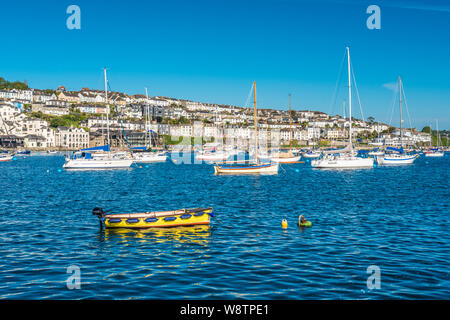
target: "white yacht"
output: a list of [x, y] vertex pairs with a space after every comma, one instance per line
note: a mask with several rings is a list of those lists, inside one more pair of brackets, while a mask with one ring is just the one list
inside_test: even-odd
[[195, 155], [195, 160], [209, 162], [219, 162], [226, 161], [228, 158], [237, 154], [235, 150], [227, 150], [221, 145], [217, 143], [207, 143], [203, 146], [202, 150], [198, 150]]
[[386, 153], [382, 156], [378, 156], [376, 157], [378, 165], [399, 165], [412, 164], [419, 156], [418, 154], [414, 155], [409, 155], [404, 153], [403, 149], [389, 148], [388, 146], [387, 151], [392, 151], [394, 152]]
[[312, 150], [311, 151], [303, 152], [302, 155], [304, 158], [314, 159], [315, 158], [319, 158], [321, 156], [321, 152]]
[[400, 76], [398, 80], [399, 90], [399, 98], [400, 120], [400, 148], [387, 147], [386, 150], [387, 151], [384, 155], [380, 155], [376, 157], [378, 165], [403, 165], [412, 164], [419, 156], [418, 154], [414, 154], [414, 155], [406, 153], [403, 148], [403, 135], [402, 122], [403, 124], [402, 115], [402, 98], [404, 94], [401, 77]]
[[[426, 157], [443, 157], [445, 152], [440, 149], [440, 134], [438, 128], [438, 122], [436, 119], [436, 123], [437, 137], [437, 148], [431, 149], [429, 151], [425, 151], [424, 153]], [[431, 126], [430, 127], [431, 129]]]
[[0, 162], [7, 162], [12, 160], [13, 158], [13, 156], [7, 153], [0, 153]]
[[[128, 168], [132, 165], [133, 161], [127, 154], [117, 153], [112, 153], [110, 150], [109, 125], [108, 110], [107, 113], [107, 135], [108, 145], [85, 149], [79, 151], [66, 158], [65, 164], [63, 166], [64, 169], [73, 170], [86, 170], [109, 169], [124, 169]], [[104, 69], [105, 83], [105, 100], [107, 105], [108, 100], [107, 81], [106, 69]]]
[[137, 152], [133, 153], [133, 162], [136, 163], [149, 163], [166, 162], [167, 158], [167, 153], [163, 151], [146, 151], [142, 152]]
[[352, 104], [351, 81], [351, 71], [350, 54], [348, 46], [346, 49], [347, 54], [348, 72], [348, 84], [349, 106], [349, 144], [344, 148], [340, 150], [332, 150], [324, 151], [322, 156], [318, 159], [310, 161], [313, 168], [360, 168], [373, 168], [374, 162], [373, 158], [362, 158], [355, 156], [358, 154], [353, 150], [352, 139]]

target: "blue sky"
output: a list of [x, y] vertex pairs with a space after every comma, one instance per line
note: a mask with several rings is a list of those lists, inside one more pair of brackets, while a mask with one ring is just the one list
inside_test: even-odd
[[[44, 0], [1, 3], [0, 22], [2, 29], [0, 75], [10, 80], [27, 80], [32, 88], [55, 88], [63, 84], [69, 89], [78, 90], [82, 87], [103, 88], [102, 67], [109, 67], [110, 88], [132, 94], [145, 92], [143, 87], [148, 87], [150, 94], [223, 104], [244, 105], [253, 79], [257, 82], [259, 107], [287, 108], [288, 94], [292, 93], [292, 104], [294, 109], [309, 109], [342, 115], [342, 101], [345, 97], [345, 73], [341, 81], [337, 81], [346, 45], [349, 45], [364, 116], [374, 116], [376, 120], [390, 122], [394, 92], [390, 89], [400, 74], [403, 80], [412, 124], [420, 129], [438, 119], [440, 128], [450, 129], [450, 4], [446, 1], [347, 1], [241, 0], [153, 1], [131, 0], [123, 1]], [[66, 7], [76, 3], [81, 9], [81, 30], [67, 30], [66, 25]], [[370, 30], [365, 26], [368, 15], [365, 10], [372, 3], [381, 7], [381, 30]], [[398, 110], [394, 110], [392, 124], [398, 126]], [[360, 117], [359, 106], [354, 103], [355, 116]], [[337, 98], [333, 99], [336, 83], [339, 83]]]

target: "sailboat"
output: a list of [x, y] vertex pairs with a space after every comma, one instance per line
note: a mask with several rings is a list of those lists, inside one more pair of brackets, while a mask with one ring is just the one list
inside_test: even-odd
[[289, 93], [289, 114], [290, 130], [289, 135], [290, 133], [290, 150], [287, 152], [279, 152], [273, 156], [271, 158], [272, 161], [279, 163], [296, 163], [300, 161], [301, 155], [299, 156], [294, 155], [293, 151], [292, 150], [292, 144], [293, 134], [292, 127], [291, 106], [291, 96]]
[[344, 148], [339, 150], [329, 150], [325, 151], [322, 157], [318, 159], [310, 161], [313, 168], [373, 168], [374, 160], [370, 158], [362, 158], [355, 156], [358, 154], [353, 150], [352, 139], [352, 106], [351, 75], [351, 68], [349, 47], [346, 47], [348, 67], [348, 84], [349, 106], [349, 141], [348, 145]]
[[[154, 151], [150, 150], [152, 135], [153, 130], [150, 130], [150, 117], [149, 113], [150, 109], [148, 102], [148, 92], [145, 87], [147, 100], [145, 122], [145, 147], [141, 147], [131, 148], [134, 153], [134, 157], [133, 162], [136, 163], [149, 163], [166, 162], [167, 158], [166, 152], [162, 151]], [[156, 146], [156, 140], [155, 143]]]
[[207, 143], [203, 145], [202, 149], [197, 151], [195, 154], [195, 160], [200, 161], [204, 161], [208, 163], [219, 162], [226, 161], [231, 155], [235, 154], [230, 152], [232, 151], [225, 150], [224, 146], [218, 143]]
[[420, 155], [412, 155], [408, 154], [404, 151], [403, 144], [402, 107], [402, 101], [403, 87], [400, 75], [398, 79], [399, 87], [399, 98], [400, 120], [400, 148], [387, 147], [384, 155], [376, 157], [378, 164], [383, 165], [399, 165], [412, 164]]
[[[66, 162], [63, 166], [64, 169], [75, 170], [86, 170], [109, 169], [125, 169], [130, 167], [133, 162], [133, 160], [126, 156], [119, 153], [112, 154], [110, 148], [109, 120], [108, 109], [106, 114], [107, 124], [107, 137], [108, 145], [91, 148], [83, 149], [66, 158]], [[104, 71], [105, 83], [105, 100], [106, 106], [108, 106], [107, 75], [105, 67]]]
[[[303, 158], [311, 159], [315, 159], [319, 158], [322, 154], [319, 149], [316, 149], [316, 145], [318, 145], [318, 141], [317, 140], [314, 144], [314, 140], [316, 140], [315, 134], [314, 132], [312, 139], [313, 137], [313, 149], [311, 150], [307, 150], [302, 153]], [[315, 126], [312, 127], [315, 128]]]
[[254, 158], [254, 162], [244, 163], [246, 164], [228, 165], [221, 165], [217, 164], [214, 166], [215, 174], [278, 174], [279, 164], [270, 162], [268, 163], [260, 163], [258, 155], [258, 126], [257, 115], [256, 92], [256, 82], [253, 83], [254, 99], [254, 119], [255, 129]]
[[0, 151], [0, 162], [7, 162], [12, 160], [13, 158], [13, 156], [8, 153], [4, 153]]
[[436, 119], [436, 123], [437, 137], [437, 148], [431, 149], [429, 151], [425, 151], [424, 153], [426, 157], [442, 157], [444, 156], [444, 152], [440, 149], [440, 136], [438, 128], [438, 122]]

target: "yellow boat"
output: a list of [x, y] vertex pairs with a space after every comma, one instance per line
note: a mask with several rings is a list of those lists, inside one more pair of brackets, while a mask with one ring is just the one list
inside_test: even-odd
[[205, 208], [183, 209], [171, 211], [150, 212], [119, 214], [108, 214], [101, 208], [93, 208], [93, 214], [99, 217], [101, 228], [104, 224], [106, 228], [130, 228], [134, 229], [157, 228], [162, 228], [201, 225], [210, 225], [210, 217], [214, 216], [213, 212], [213, 208]]

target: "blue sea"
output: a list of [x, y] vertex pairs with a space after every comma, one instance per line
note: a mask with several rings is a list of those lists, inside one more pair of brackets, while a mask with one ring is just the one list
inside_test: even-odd
[[[343, 171], [312, 169], [308, 163], [282, 165], [278, 176], [214, 176], [212, 166], [167, 163], [146, 165], [129, 170], [72, 172], [61, 170], [65, 159], [60, 156], [33, 156], [0, 165], [0, 299], [450, 299], [450, 209], [449, 172], [450, 158], [448, 154], [443, 158], [419, 158], [414, 165]], [[97, 206], [120, 213], [213, 206], [215, 214], [211, 226], [141, 231], [123, 230], [100, 230], [98, 220], [91, 212]], [[297, 228], [296, 223], [300, 213], [313, 223], [312, 228]], [[280, 223], [287, 218], [288, 228], [283, 230]]]

